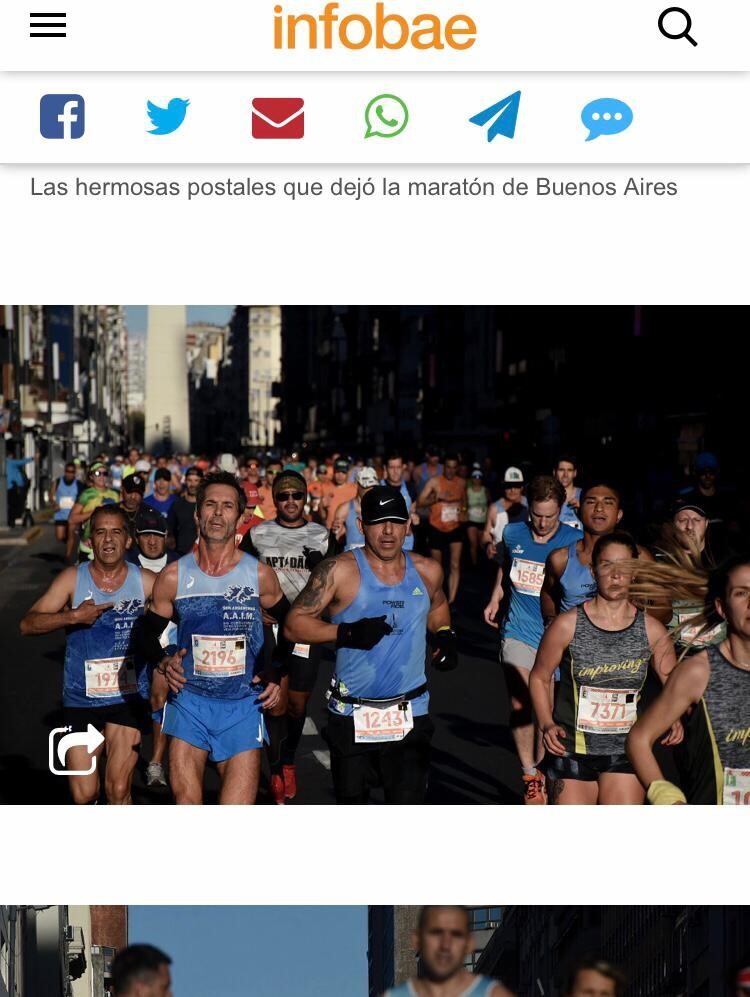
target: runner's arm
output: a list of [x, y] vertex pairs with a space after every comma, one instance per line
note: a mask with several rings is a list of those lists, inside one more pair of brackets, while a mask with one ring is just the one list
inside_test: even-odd
[[79, 526], [90, 518], [90, 514], [86, 515], [84, 512], [84, 507], [80, 502], [76, 502], [71, 510], [71, 511], [68, 521], [70, 527], [75, 527]]
[[556, 618], [546, 630], [538, 649], [534, 665], [530, 673], [529, 688], [533, 707], [537, 722], [544, 735], [544, 743], [547, 750], [556, 755], [563, 755], [565, 751], [565, 731], [554, 723], [550, 698], [550, 686], [556, 669], [560, 664], [566, 650], [572, 641], [575, 633], [576, 614], [573, 610]]
[[350, 502], [340, 503], [335, 512], [332, 525], [332, 533], [337, 540], [341, 540], [346, 531], [346, 518], [349, 510]]
[[[43, 635], [82, 622], [82, 612], [68, 608], [74, 594], [77, 574], [77, 568], [67, 567], [56, 577], [46, 592], [37, 600], [20, 621], [20, 633], [25, 636]], [[102, 612], [112, 607], [113, 603], [109, 603], [101, 607]]]
[[498, 629], [497, 616], [503, 597], [503, 592], [504, 564], [499, 564], [498, 569], [490, 600], [484, 610], [483, 616], [486, 623], [496, 629]]
[[438, 498], [436, 487], [436, 478], [431, 478], [427, 483], [417, 499], [417, 509], [427, 508], [436, 502]]
[[709, 668], [707, 655], [703, 652], [681, 662], [670, 675], [662, 692], [632, 727], [627, 737], [626, 750], [635, 771], [644, 787], [648, 790], [654, 783], [663, 783], [664, 776], [653, 752], [653, 743], [667, 730], [694, 704], [699, 701], [705, 690], [708, 680]]
[[318, 644], [337, 640], [338, 625], [327, 623], [320, 618], [335, 596], [335, 573], [340, 563], [337, 557], [323, 560], [312, 572], [306, 586], [295, 600], [286, 618], [283, 631], [286, 639], [295, 642], [310, 644]]
[[544, 581], [540, 595], [540, 609], [545, 625], [547, 625], [558, 616], [559, 592], [559, 580], [567, 564], [568, 552], [562, 548], [551, 552], [546, 561]]
[[49, 499], [50, 503], [55, 503], [56, 495], [58, 486], [59, 478], [55, 478], [52, 483], [49, 494]]

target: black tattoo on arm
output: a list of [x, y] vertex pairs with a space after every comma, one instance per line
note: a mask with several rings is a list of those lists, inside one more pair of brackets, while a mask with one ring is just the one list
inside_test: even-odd
[[332, 576], [336, 563], [335, 557], [323, 561], [314, 568], [305, 587], [295, 600], [294, 607], [315, 612], [323, 608], [323, 595], [332, 583]]

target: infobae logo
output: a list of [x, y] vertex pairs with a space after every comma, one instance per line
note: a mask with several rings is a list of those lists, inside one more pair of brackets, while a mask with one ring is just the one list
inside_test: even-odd
[[397, 50], [411, 47], [417, 50], [468, 50], [474, 46], [477, 36], [477, 25], [470, 16], [461, 13], [448, 17], [444, 24], [438, 15], [426, 12], [407, 17], [386, 6], [385, 2], [376, 2], [369, 13], [353, 13], [340, 16], [340, 3], [326, 3], [320, 13], [288, 13], [280, 3], [274, 7], [274, 48], [278, 50], [304, 48], [314, 50], [340, 47], [352, 50], [360, 50], [369, 48]]

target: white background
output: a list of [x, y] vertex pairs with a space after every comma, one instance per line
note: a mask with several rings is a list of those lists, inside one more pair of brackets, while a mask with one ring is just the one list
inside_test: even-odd
[[[287, 304], [748, 304], [749, 173], [747, 166], [407, 166], [341, 166], [341, 148], [330, 166], [7, 167], [0, 170], [0, 298], [12, 302], [216, 303], [260, 301]], [[442, 902], [486, 890], [505, 903], [742, 903], [747, 886], [740, 864], [721, 876], [702, 858], [707, 842], [744, 840], [748, 815], [729, 809], [436, 807], [202, 809], [4, 808], [4, 886], [10, 899], [49, 898], [66, 902], [341, 903]], [[62, 8], [86, 14], [87, 36], [64, 49], [32, 46], [23, 38], [28, 4], [4, 3], [4, 69], [206, 69], [242, 71], [285, 68], [383, 70], [383, 91], [396, 70], [747, 70], [746, 3], [690, 2], [699, 49], [663, 39], [653, 27], [663, 3], [447, 3], [429, 6], [481, 14], [482, 44], [471, 55], [346, 53], [273, 57], [267, 39], [270, 3], [137, 3], [124, 8], [98, 3], [65, 3]], [[31, 180], [202, 179], [312, 180], [380, 179], [384, 173], [395, 180], [460, 178], [588, 181], [636, 178], [678, 182], [678, 198], [372, 199], [202, 199], [79, 199], [30, 196]], [[692, 162], [718, 157], [716, 149], [747, 148], [747, 112], [719, 137], [704, 116], [695, 115]], [[9, 93], [3, 80], [3, 142], [12, 159], [34, 139], [19, 126], [19, 107], [32, 108], [29, 76]], [[685, 392], [700, 391], [700, 349], [730, 349], [724, 329], [711, 326], [696, 355], [696, 381]], [[618, 141], [622, 156], [639, 139], [635, 125], [628, 134], [589, 143], [588, 156]], [[630, 859], [626, 870], [603, 869], [599, 860], [610, 846], [620, 855], [625, 841]], [[341, 100], [362, 104], [355, 77], [341, 76]], [[158, 25], [175, 10], [183, 17], [179, 33], [166, 40]], [[654, 132], [639, 158], [663, 158], [663, 136]], [[609, 361], [606, 329], [592, 349], [592, 363]], [[132, 149], [142, 148], [143, 115], [135, 104]], [[233, 31], [213, 25], [225, 9], [236, 18]], [[721, 81], [707, 78], [699, 84], [718, 99]], [[165, 73], [162, 92], [175, 96]], [[572, 390], [589, 390], [585, 376]]]

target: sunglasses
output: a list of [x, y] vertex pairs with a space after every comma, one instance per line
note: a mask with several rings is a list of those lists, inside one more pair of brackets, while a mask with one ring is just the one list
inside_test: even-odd
[[302, 491], [290, 491], [288, 492], [281, 492], [277, 493], [276, 498], [281, 501], [289, 501], [287, 500], [302, 501], [305, 497], [305, 493]]
[[94, 477], [106, 477], [108, 472], [104, 471], [97, 471], [92, 473], [93, 478]]

